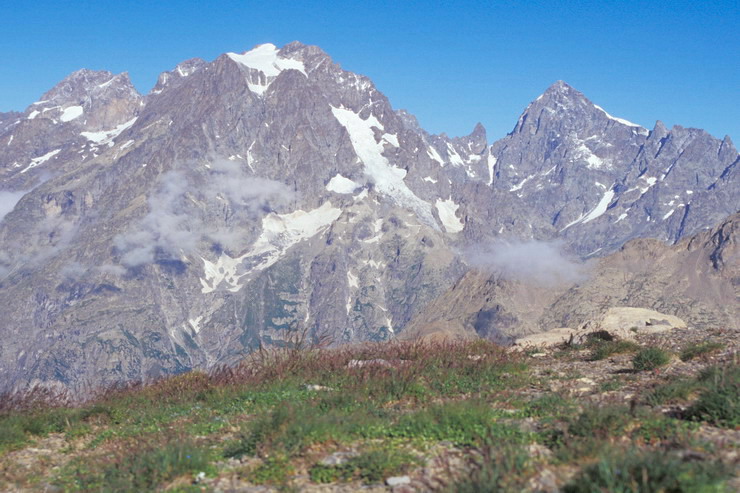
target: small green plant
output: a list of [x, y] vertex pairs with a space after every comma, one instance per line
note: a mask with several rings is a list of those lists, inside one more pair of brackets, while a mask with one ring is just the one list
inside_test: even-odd
[[708, 341], [700, 343], [692, 343], [685, 347], [680, 354], [680, 359], [685, 362], [689, 361], [697, 357], [707, 355], [723, 349], [725, 345], [719, 342]]
[[612, 406], [600, 407], [594, 406], [587, 408], [579, 415], [568, 423], [568, 432], [572, 435], [580, 437], [594, 437], [602, 439], [618, 435], [623, 431], [632, 418], [628, 408], [624, 406]]
[[640, 416], [638, 427], [632, 431], [633, 438], [638, 438], [647, 443], [651, 443], [663, 441], [668, 441], [674, 444], [682, 444], [687, 443], [689, 436], [689, 432], [697, 427], [697, 424], [665, 416], [661, 414], [645, 413]]
[[698, 400], [687, 410], [687, 416], [692, 419], [706, 421], [717, 426], [732, 428], [740, 427], [740, 365], [732, 365], [725, 367], [712, 367], [704, 371], [699, 377], [699, 381], [704, 389], [699, 396]]
[[526, 440], [526, 435], [517, 427], [513, 425], [497, 422], [495, 412], [489, 406], [482, 402], [464, 401], [435, 405], [417, 412], [404, 414], [388, 432], [388, 436], [436, 441], [447, 440], [459, 446], [472, 446], [480, 444], [485, 437], [494, 437], [501, 443], [521, 443]]
[[730, 476], [730, 472], [726, 466], [717, 462], [686, 462], [675, 456], [662, 451], [647, 451], [629, 450], [618, 454], [611, 453], [603, 455], [596, 463], [588, 466], [562, 489], [566, 493], [591, 493], [595, 492], [628, 493], [671, 492], [675, 493], [714, 492], [724, 491], [723, 482]]
[[669, 353], [662, 349], [657, 347], [646, 347], [636, 353], [632, 360], [633, 368], [637, 371], [645, 371], [654, 370], [665, 365], [670, 361], [670, 357]]

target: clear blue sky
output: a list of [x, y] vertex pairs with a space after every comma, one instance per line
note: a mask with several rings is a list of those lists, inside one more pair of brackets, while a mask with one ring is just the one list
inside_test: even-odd
[[294, 0], [226, 1], [17, 1], [4, 0], [0, 5], [0, 111], [22, 110], [71, 71], [82, 68], [128, 71], [139, 92], [149, 92], [159, 73], [192, 56], [211, 60], [226, 51], [242, 52], [263, 41], [282, 45], [293, 40], [319, 45], [346, 69], [370, 76], [397, 108], [406, 108], [418, 117], [423, 127], [434, 133], [467, 134], [479, 120], [486, 126], [491, 142], [511, 130], [524, 107], [554, 81], [562, 78], [612, 114], [652, 128], [655, 121], [704, 128], [715, 136], [740, 138], [740, 4], [735, 1], [520, 1], [495, 2], [457, 1], [401, 1], [327, 2]]

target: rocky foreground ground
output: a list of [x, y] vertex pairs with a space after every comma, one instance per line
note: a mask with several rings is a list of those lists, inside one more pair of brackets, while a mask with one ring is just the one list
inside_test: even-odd
[[484, 341], [390, 343], [341, 349], [303, 349], [258, 353], [239, 367], [210, 374], [190, 373], [148, 385], [108, 391], [86, 404], [51, 407], [40, 402], [52, 396], [6, 397], [0, 424], [0, 488], [4, 491], [480, 491], [692, 491], [738, 491], [740, 482], [734, 475], [740, 461], [740, 373], [737, 330], [680, 328], [651, 334], [635, 333], [631, 340], [613, 339], [607, 332], [545, 348], [505, 349]]

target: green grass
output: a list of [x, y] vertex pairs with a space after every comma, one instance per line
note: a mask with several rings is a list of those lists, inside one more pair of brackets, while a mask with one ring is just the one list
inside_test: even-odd
[[685, 362], [689, 361], [695, 358], [717, 352], [726, 346], [722, 343], [710, 341], [705, 341], [707, 342], [695, 343], [690, 344], [683, 348], [680, 354], [680, 359]]
[[392, 411], [373, 406], [372, 402], [361, 402], [349, 409], [324, 407], [324, 399], [319, 399], [298, 405], [285, 403], [244, 426], [237, 439], [228, 444], [224, 451], [225, 457], [240, 457], [246, 455], [270, 455], [277, 452], [290, 456], [297, 456], [313, 445], [327, 442], [350, 443], [357, 440], [380, 439], [402, 439], [419, 442], [448, 441], [461, 446], [472, 446], [480, 443], [484, 437], [493, 436], [504, 442], [522, 443], [529, 438], [515, 426], [498, 422], [500, 414], [484, 402], [466, 401], [431, 405], [418, 411], [404, 412]]
[[667, 364], [670, 360], [670, 354], [661, 348], [655, 347], [647, 347], [638, 351], [632, 359], [633, 368], [637, 371], [647, 371], [654, 370]]
[[65, 491], [76, 491], [119, 492], [155, 490], [166, 482], [183, 475], [195, 475], [201, 472], [210, 473], [214, 472], [209, 451], [187, 440], [163, 444], [133, 444], [97, 461], [84, 458], [74, 460], [62, 470], [57, 482]]
[[[210, 476], [222, 473], [224, 457], [250, 457], [251, 468], [238, 468], [232, 473], [243, 480], [284, 490], [296, 487], [295, 476], [307, 470], [311, 482], [322, 484], [351, 481], [378, 483], [390, 476], [411, 473], [427, 461], [431, 450], [463, 454], [464, 474], [456, 461], [435, 484], [448, 491], [521, 491], [539, 467], [566, 465], [581, 470], [569, 487], [597, 491], [624, 487], [595, 469], [599, 463], [622, 464], [620, 478], [629, 477], [636, 450], [615, 454], [627, 444], [640, 449], [639, 454], [657, 453], [658, 465], [646, 473], [658, 485], [668, 473], [682, 474], [680, 487], [714, 486], [713, 479], [659, 451], [663, 449], [691, 449], [715, 457], [714, 443], [702, 443], [695, 432], [704, 423], [731, 428], [738, 427], [738, 366], [712, 367], [696, 377], [665, 381], [643, 393], [633, 406], [592, 403], [580, 396], [552, 391], [555, 379], [572, 379], [586, 373], [583, 355], [573, 355], [573, 366], [563, 372], [543, 371], [535, 378], [526, 365], [539, 363], [481, 340], [474, 343], [388, 343], [321, 351], [315, 349], [258, 351], [239, 366], [208, 374], [195, 372], [167, 378], [150, 385], [137, 385], [105, 391], [89, 402], [75, 407], [37, 395], [28, 400], [0, 399], [0, 466], [8, 477], [0, 480], [0, 489], [19, 486], [30, 490], [48, 483], [67, 491], [199, 491], [207, 486], [192, 480], [201, 471]], [[67, 441], [49, 440], [55, 458], [68, 456], [59, 468], [36, 476], [13, 465], [13, 451], [51, 433], [63, 433]], [[590, 350], [588, 358], [594, 360], [635, 350], [635, 368], [648, 369], [662, 364], [656, 351], [596, 335], [580, 348]], [[658, 374], [630, 375], [616, 374], [598, 388], [603, 392], [617, 389], [626, 382], [661, 378]], [[315, 461], [335, 450], [353, 450], [358, 454], [332, 467]], [[683, 416], [669, 417], [647, 408], [666, 403], [679, 403], [689, 407]], [[529, 458], [526, 446], [536, 441], [551, 450]], [[352, 366], [349, 361], [383, 359], [387, 364]], [[309, 390], [309, 384], [323, 386], [329, 390]]]
[[499, 421], [501, 415], [484, 402], [466, 401], [434, 405], [419, 411], [402, 415], [398, 421], [388, 429], [387, 436], [432, 441], [448, 441], [459, 446], [472, 446], [481, 444], [485, 439], [494, 439], [500, 443], [523, 443], [530, 440], [527, 434], [522, 432], [517, 426]]
[[645, 493], [660, 492], [683, 493], [705, 493], [726, 491], [722, 483], [731, 475], [729, 469], [718, 462], [707, 462], [683, 461], [678, 457], [668, 453], [659, 451], [649, 451], [629, 450], [621, 453], [609, 453], [601, 456], [596, 463], [589, 465], [563, 488], [564, 493], [588, 493], [599, 492], [622, 493]]

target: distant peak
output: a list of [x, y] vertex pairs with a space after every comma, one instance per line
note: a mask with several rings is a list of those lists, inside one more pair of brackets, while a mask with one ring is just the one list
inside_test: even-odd
[[562, 80], [558, 80], [547, 88], [545, 91], [537, 100], [545, 98], [550, 98], [585, 99], [585, 96], [580, 92]]

